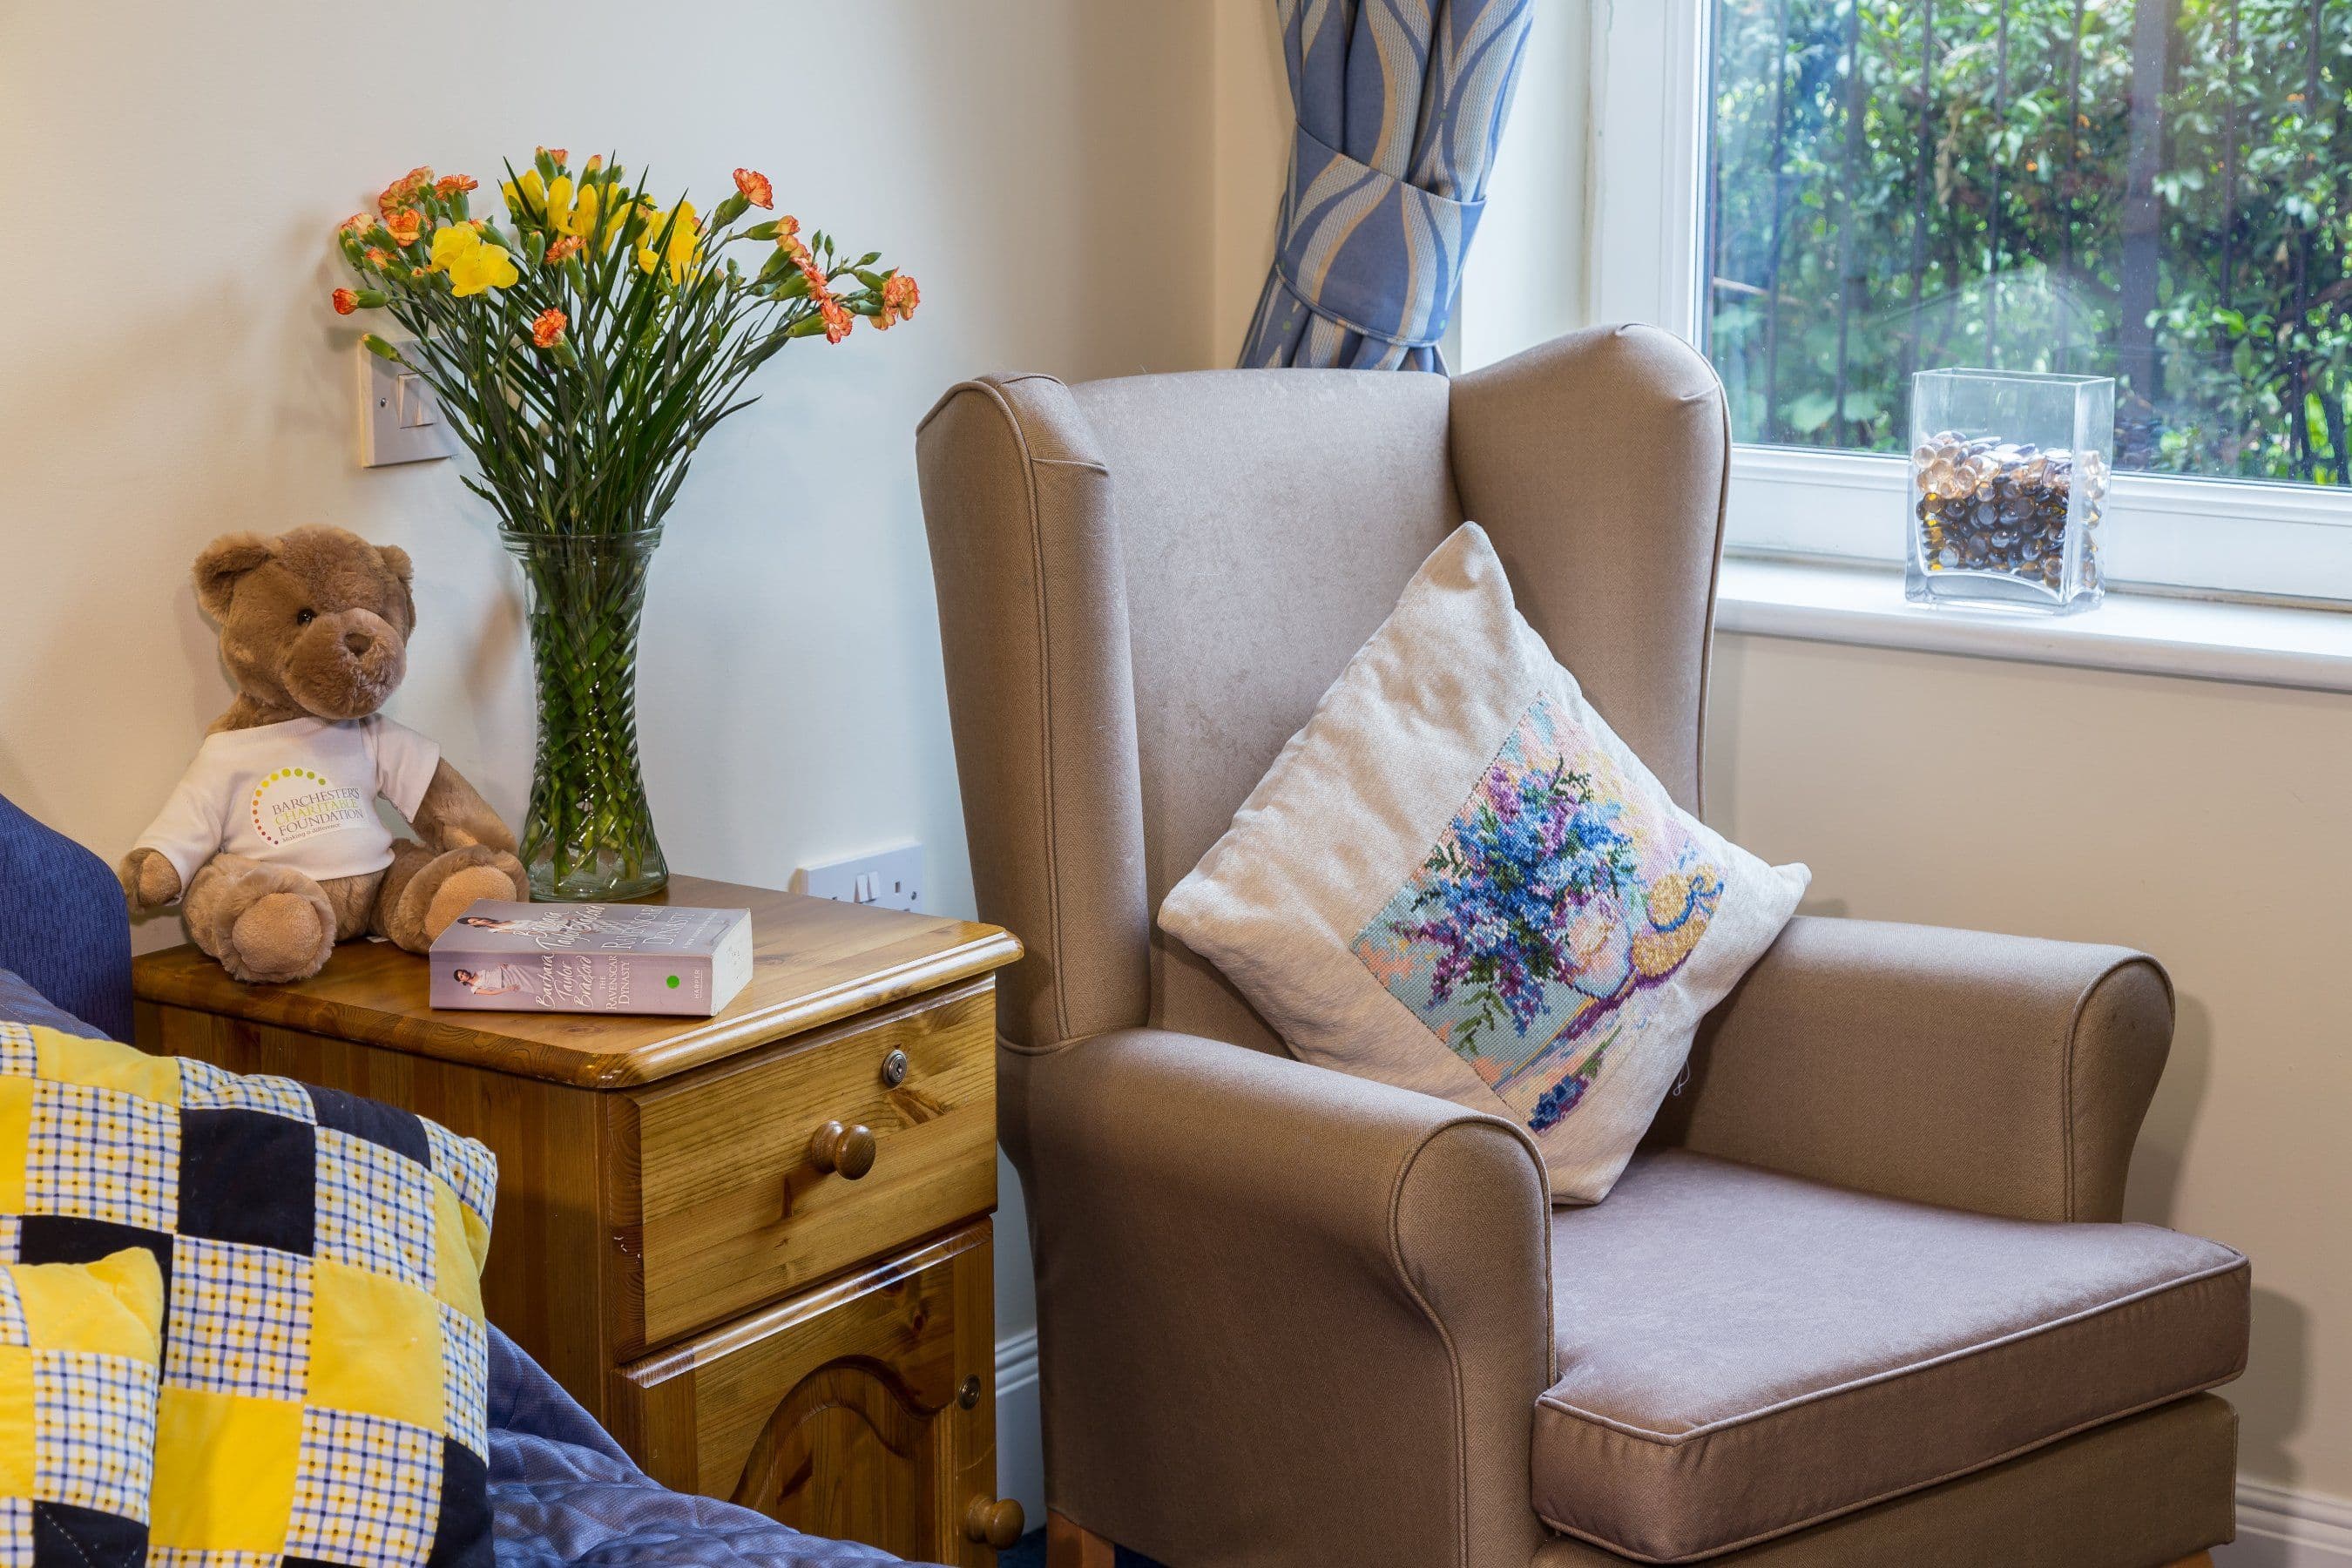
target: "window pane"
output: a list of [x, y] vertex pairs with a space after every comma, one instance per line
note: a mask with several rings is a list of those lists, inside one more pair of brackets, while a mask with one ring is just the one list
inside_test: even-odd
[[2342, 112], [2352, 46], [2352, 0], [1716, 0], [1708, 205], [1707, 335], [1741, 441], [1895, 451], [1906, 445], [1908, 376], [1915, 368], [1976, 366], [2116, 375], [2118, 468], [2340, 485], [2352, 479], [2346, 405], [2352, 385], [2352, 284], [2345, 261], [2352, 206], [2352, 118]]

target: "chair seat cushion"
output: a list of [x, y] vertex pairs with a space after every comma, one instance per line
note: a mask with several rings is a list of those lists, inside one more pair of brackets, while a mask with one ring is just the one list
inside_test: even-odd
[[1604, 1204], [1554, 1213], [1554, 1306], [1559, 1378], [1538, 1402], [1532, 1465], [1535, 1506], [1552, 1526], [1645, 1563], [1696, 1561], [1985, 1467], [2076, 1431], [2229, 1381], [2242, 1371], [2248, 1342], [2249, 1272], [2245, 1258], [2222, 1246], [2149, 1226], [2038, 1223], [1994, 1218], [1867, 1195], [1676, 1150], [1638, 1155]]

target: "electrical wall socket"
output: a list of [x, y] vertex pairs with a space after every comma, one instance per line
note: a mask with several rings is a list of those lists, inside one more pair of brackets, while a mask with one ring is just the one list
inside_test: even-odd
[[916, 912], [922, 910], [923, 852], [920, 844], [912, 844], [868, 855], [798, 869], [792, 879], [792, 890], [835, 900]]

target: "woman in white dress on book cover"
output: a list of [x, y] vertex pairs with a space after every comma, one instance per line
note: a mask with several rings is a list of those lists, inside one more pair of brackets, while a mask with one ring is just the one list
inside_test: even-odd
[[501, 963], [491, 969], [478, 970], [457, 966], [453, 972], [457, 982], [475, 995], [488, 996], [518, 994], [527, 996], [535, 994], [536, 987], [530, 974], [521, 967], [509, 963]]

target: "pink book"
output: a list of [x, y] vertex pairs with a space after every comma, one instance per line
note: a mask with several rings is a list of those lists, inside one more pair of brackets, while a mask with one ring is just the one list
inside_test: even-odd
[[749, 982], [753, 965], [750, 910], [629, 904], [530, 904], [485, 900], [476, 902], [435, 941], [429, 954], [431, 1006], [448, 1009], [651, 1014], [703, 1017], [717, 1014]]

